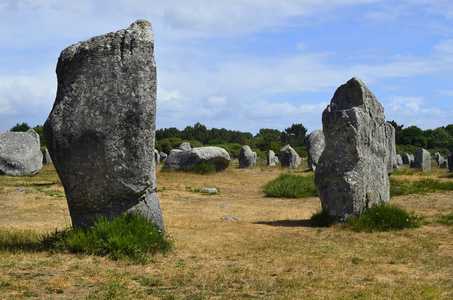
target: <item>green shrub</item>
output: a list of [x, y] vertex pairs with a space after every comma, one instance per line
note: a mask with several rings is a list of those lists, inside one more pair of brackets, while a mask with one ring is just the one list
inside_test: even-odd
[[351, 225], [356, 232], [366, 231], [367, 232], [380, 231], [401, 230], [407, 228], [416, 228], [420, 227], [421, 218], [417, 216], [413, 213], [409, 213], [405, 210], [394, 205], [390, 205], [383, 203], [373, 206], [365, 213], [359, 216], [349, 218], [347, 222]]
[[80, 253], [107, 256], [114, 260], [124, 259], [137, 263], [146, 263], [148, 260], [148, 255], [168, 251], [173, 246], [163, 232], [157, 228], [145, 217], [135, 213], [127, 213], [119, 217], [114, 218], [110, 221], [105, 217], [101, 217], [96, 220], [94, 226], [87, 228], [73, 228], [49, 234], [43, 236], [41, 243], [44, 249], [54, 252], [68, 251], [74, 253]]
[[318, 195], [317, 191], [314, 184], [314, 174], [310, 174], [306, 176], [295, 175], [286, 173], [282, 173], [276, 178], [268, 182], [264, 187], [263, 191], [267, 197], [286, 198], [300, 198], [317, 197]]

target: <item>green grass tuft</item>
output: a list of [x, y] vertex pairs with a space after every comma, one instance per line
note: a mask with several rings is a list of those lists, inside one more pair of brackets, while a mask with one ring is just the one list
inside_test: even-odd
[[161, 170], [161, 172], [184, 172], [197, 174], [204, 175], [215, 173], [217, 172], [216, 166], [214, 163], [210, 162], [203, 162], [191, 168], [172, 169], [168, 169], [164, 167]]
[[286, 198], [300, 198], [317, 197], [318, 195], [317, 191], [314, 184], [314, 174], [310, 174], [306, 176], [295, 175], [286, 173], [282, 173], [276, 178], [268, 182], [264, 187], [263, 191], [267, 197]]
[[419, 228], [422, 218], [417, 216], [413, 213], [409, 213], [405, 210], [394, 205], [383, 204], [375, 205], [365, 213], [359, 216], [349, 218], [347, 222], [352, 226], [354, 231], [359, 232], [363, 231], [370, 232], [379, 231], [402, 230], [406, 228]]
[[0, 251], [8, 251], [12, 252], [23, 251], [34, 251], [39, 249], [40, 245], [39, 238], [40, 240], [40, 234], [32, 230], [7, 229], [0, 228]]
[[437, 218], [437, 222], [441, 224], [449, 226], [453, 226], [453, 213], [449, 213], [451, 214], [443, 215], [439, 215]]
[[127, 213], [110, 221], [106, 217], [102, 217], [96, 220], [94, 226], [89, 228], [73, 228], [49, 234], [44, 236], [41, 243], [45, 249], [54, 252], [69, 251], [73, 253], [80, 253], [107, 256], [114, 260], [129, 260], [135, 263], [147, 263], [149, 254], [154, 254], [158, 252], [165, 252], [172, 248], [172, 244], [161, 230], [160, 230], [145, 217], [135, 213]]
[[209, 174], [216, 173], [216, 167], [213, 163], [207, 162], [203, 162], [195, 166], [191, 169], [187, 171], [197, 174], [204, 175]]

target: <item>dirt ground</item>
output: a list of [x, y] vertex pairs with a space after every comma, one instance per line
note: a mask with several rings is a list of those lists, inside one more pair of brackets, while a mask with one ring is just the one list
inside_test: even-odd
[[[205, 176], [178, 172], [160, 172], [160, 165], [157, 169], [157, 183], [166, 229], [175, 246], [171, 254], [156, 256], [154, 264], [135, 266], [101, 257], [81, 256], [69, 254], [21, 253], [0, 252], [0, 285], [6, 288], [0, 295], [5, 297], [20, 298], [30, 295], [41, 299], [57, 298], [64, 299], [95, 298], [114, 299], [132, 298], [153, 299], [226, 299], [251, 298], [274, 299], [371, 299], [453, 299], [453, 229], [435, 222], [437, 215], [453, 213], [453, 192], [393, 197], [390, 202], [426, 217], [426, 223], [420, 228], [397, 232], [371, 233], [357, 233], [338, 225], [328, 228], [310, 227], [309, 217], [320, 208], [320, 198], [294, 199], [280, 199], [264, 197], [262, 186], [285, 170], [278, 168], [258, 167], [247, 169], [229, 168], [223, 172]], [[0, 228], [52, 231], [70, 226], [70, 218], [62, 187], [52, 167], [47, 165], [38, 177], [0, 178]], [[204, 195], [197, 190], [216, 187], [221, 192], [216, 195]], [[303, 176], [310, 173], [301, 169], [291, 172]], [[14, 283], [19, 277], [22, 282]]]

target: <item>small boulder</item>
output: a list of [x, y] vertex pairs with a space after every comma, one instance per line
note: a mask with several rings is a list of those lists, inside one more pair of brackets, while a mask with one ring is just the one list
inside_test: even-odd
[[402, 168], [403, 163], [402, 158], [399, 154], [396, 155], [397, 167], [398, 169]]
[[416, 151], [415, 156], [414, 162], [411, 167], [412, 168], [418, 169], [424, 172], [429, 172], [431, 168], [431, 157], [430, 153], [427, 150], [420, 148]]
[[156, 149], [154, 149], [154, 158], [156, 167], [158, 164], [159, 166], [160, 160], [160, 155], [158, 150]]
[[51, 160], [50, 154], [47, 148], [45, 148], [43, 152], [43, 164], [48, 164], [52, 163], [52, 158]]
[[202, 189], [202, 193], [209, 194], [209, 195], [213, 194], [217, 194], [219, 193], [217, 189], [215, 188], [207, 188], [203, 190]]
[[160, 152], [160, 162], [166, 163], [165, 162], [167, 158], [167, 154], [163, 152]]
[[32, 128], [27, 132], [0, 132], [0, 175], [5, 175], [19, 176], [38, 173], [42, 168], [43, 154], [40, 149], [40, 141], [39, 136]]
[[179, 149], [183, 151], [188, 151], [192, 149], [189, 142], [184, 142], [180, 145]]
[[274, 151], [270, 150], [268, 151], [267, 160], [267, 165], [270, 166], [275, 167], [278, 162], [279, 162], [278, 158], [275, 154]]
[[282, 167], [293, 168], [298, 168], [301, 162], [301, 159], [295, 150], [288, 144], [280, 150], [279, 157], [280, 162]]
[[164, 164], [164, 168], [177, 170], [180, 169], [191, 169], [197, 165], [203, 162], [209, 162], [214, 164], [217, 171], [225, 170], [229, 165], [231, 159], [228, 153], [225, 149], [218, 147], [211, 147], [199, 147], [193, 148], [189, 150], [173, 149], [168, 156]]
[[307, 140], [307, 144], [308, 160], [307, 158], [308, 167], [315, 171], [320, 157], [325, 147], [325, 141], [324, 134], [322, 129], [321, 129], [311, 132]]
[[257, 153], [252, 151], [250, 147], [247, 145], [245, 145], [241, 148], [239, 156], [239, 168], [241, 168], [254, 167], [256, 164]]
[[412, 160], [413, 160], [411, 155], [405, 152], [404, 154], [403, 152], [402, 158], [403, 164], [407, 164], [410, 165]]

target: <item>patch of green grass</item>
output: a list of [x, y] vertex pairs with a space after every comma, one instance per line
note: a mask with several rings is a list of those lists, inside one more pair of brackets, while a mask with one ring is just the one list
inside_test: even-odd
[[187, 171], [197, 174], [204, 175], [209, 174], [216, 173], [216, 167], [213, 163], [207, 162], [203, 162], [199, 164], [193, 167], [193, 168]]
[[171, 169], [163, 168], [162, 167], [161, 172], [184, 172], [197, 174], [204, 175], [215, 173], [217, 172], [216, 166], [214, 163], [208, 162], [203, 162], [191, 168]]
[[157, 228], [146, 217], [133, 213], [127, 213], [110, 221], [105, 216], [97, 219], [94, 226], [89, 228], [73, 228], [46, 235], [42, 238], [42, 246], [47, 250], [56, 252], [67, 251], [75, 253], [94, 254], [94, 255], [107, 256], [114, 260], [122, 259], [131, 261], [135, 263], [144, 263], [148, 262], [148, 255], [160, 252], [166, 252], [171, 249], [172, 244], [162, 231]]
[[451, 214], [443, 215], [438, 215], [437, 218], [437, 222], [441, 224], [449, 226], [453, 226], [453, 213], [449, 213]]
[[438, 180], [430, 178], [423, 179], [418, 181], [411, 182], [407, 180], [399, 180], [393, 177], [390, 177], [390, 193], [391, 197], [396, 196], [414, 194], [423, 194], [432, 192], [443, 191], [453, 191], [453, 182], [442, 182]]
[[32, 251], [37, 250], [40, 246], [40, 242], [39, 242], [41, 235], [32, 230], [7, 229], [0, 228], [0, 251], [9, 251], [13, 252], [20, 251]]
[[317, 191], [314, 184], [314, 174], [310, 174], [305, 176], [296, 175], [285, 173], [281, 173], [278, 177], [268, 182], [264, 187], [263, 191], [267, 197], [286, 198], [300, 198], [317, 197], [318, 195]]
[[354, 231], [359, 232], [363, 231], [370, 232], [379, 231], [402, 230], [406, 228], [416, 228], [420, 227], [421, 217], [416, 216], [414, 213], [410, 213], [403, 209], [396, 206], [383, 203], [371, 207], [366, 213], [359, 216], [351, 217], [347, 220], [347, 223], [352, 226]]

